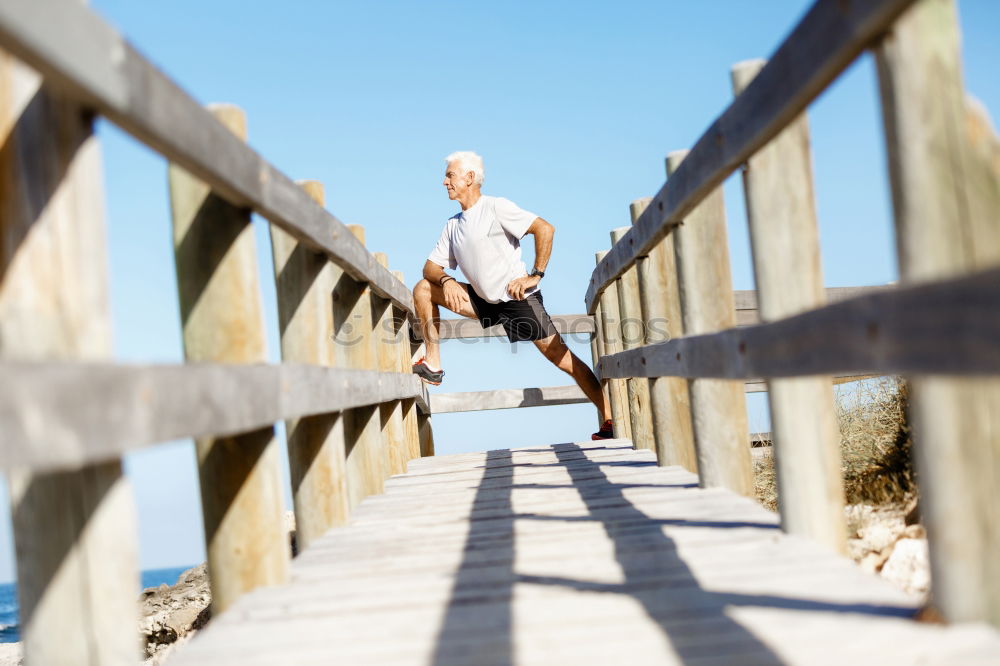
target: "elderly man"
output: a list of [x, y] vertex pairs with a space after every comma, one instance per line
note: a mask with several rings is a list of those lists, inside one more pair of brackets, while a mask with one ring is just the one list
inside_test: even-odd
[[[439, 305], [460, 315], [479, 320], [484, 329], [502, 323], [510, 341], [532, 341], [547, 359], [572, 377], [601, 413], [604, 423], [592, 439], [612, 438], [611, 414], [598, 381], [591, 369], [568, 349], [545, 310], [539, 285], [551, 253], [554, 226], [506, 199], [481, 194], [484, 173], [482, 157], [472, 152], [463, 151], [449, 154], [443, 183], [450, 199], [458, 202], [462, 210], [448, 220], [436, 245], [425, 263], [422, 280], [416, 284], [413, 292], [416, 310], [426, 347], [426, 355], [413, 365], [413, 372], [428, 384], [439, 385], [444, 376], [440, 360], [439, 329]], [[521, 257], [520, 241], [528, 233], [535, 238], [535, 264], [530, 276]], [[469, 283], [462, 283], [444, 270], [461, 268]]]

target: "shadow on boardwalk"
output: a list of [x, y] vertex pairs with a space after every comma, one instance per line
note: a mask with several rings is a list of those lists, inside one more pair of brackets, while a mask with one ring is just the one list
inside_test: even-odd
[[[652, 519], [626, 499], [623, 490], [634, 487], [670, 487], [660, 484], [615, 484], [600, 469], [608, 464], [587, 459], [587, 453], [601, 449], [584, 449], [572, 443], [553, 446], [559, 462], [535, 465], [513, 463], [510, 451], [488, 451], [484, 474], [471, 509], [470, 529], [434, 653], [434, 664], [509, 664], [515, 661], [512, 596], [516, 584], [559, 586], [587, 592], [627, 595], [639, 603], [683, 663], [693, 663], [722, 653], [757, 664], [779, 664], [784, 662], [754, 634], [726, 614], [727, 605], [747, 605], [799, 610], [911, 616], [912, 609], [857, 604], [835, 604], [771, 596], [721, 593], [704, 590], [678, 552], [675, 542], [662, 532], [665, 525], [728, 529], [744, 527], [774, 529], [769, 523], [668, 520]], [[514, 569], [517, 544], [514, 537], [515, 520], [584, 521], [600, 524], [614, 545], [614, 556], [624, 575], [624, 582], [612, 584], [556, 577], [519, 575]], [[517, 489], [566, 488], [562, 485], [514, 484], [514, 469], [556, 467], [565, 469], [586, 506], [589, 515], [566, 517], [514, 513], [511, 493]], [[692, 640], [692, 632], [705, 630], [704, 640]], [[632, 463], [638, 468], [652, 463]], [[470, 636], [470, 627], [476, 627], [475, 636]]]

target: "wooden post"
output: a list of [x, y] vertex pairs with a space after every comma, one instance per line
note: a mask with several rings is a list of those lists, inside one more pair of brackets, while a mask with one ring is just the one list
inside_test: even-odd
[[[333, 266], [325, 255], [311, 251], [277, 226], [270, 227], [283, 361], [329, 366], [334, 364], [333, 325], [330, 298], [335, 283]], [[296, 520], [296, 537], [300, 552], [334, 526], [345, 524], [348, 516], [343, 421], [339, 412], [287, 420], [286, 427], [292, 491]], [[320, 206], [324, 205], [323, 187], [318, 181], [301, 181], [301, 185]]]
[[[169, 174], [176, 265], [185, 354], [188, 361], [216, 361], [238, 363], [266, 362], [266, 344], [255, 245], [249, 210], [233, 206], [213, 193], [207, 185], [175, 165], [170, 165]], [[280, 584], [288, 580], [289, 546], [284, 523], [278, 447], [272, 426], [238, 436], [197, 439], [196, 446], [214, 614], [221, 613], [244, 593], [258, 586]], [[246, 119], [240, 108], [217, 104], [210, 109], [219, 120], [242, 139], [246, 138]]]
[[[622, 344], [624, 351], [642, 346], [645, 339], [644, 325], [640, 302], [637, 268], [633, 267], [628, 270], [616, 281], [618, 294], [619, 312], [621, 316], [620, 327]], [[628, 393], [628, 410], [634, 446], [639, 449], [657, 450], [654, 439], [648, 379], [639, 377], [625, 379]], [[628, 227], [620, 227], [611, 231], [611, 243], [615, 246], [628, 230]]]
[[[618, 292], [617, 288], [609, 288], [601, 296], [599, 304], [599, 316], [598, 323], [602, 332], [603, 355], [609, 355], [622, 351], [621, 333]], [[615, 378], [607, 381], [615, 438], [632, 439], [632, 431], [628, 406], [629, 402], [626, 384], [626, 380]], [[595, 254], [595, 261], [599, 264], [608, 252], [602, 251]]]
[[419, 440], [420, 454], [423, 457], [435, 456], [435, 451], [433, 433], [431, 428], [430, 415], [423, 413], [418, 410], [417, 417]]
[[[0, 152], [0, 310], [0, 358], [8, 360], [105, 360], [111, 356], [111, 320], [108, 303], [102, 174], [99, 145], [93, 134], [91, 113], [44, 88], [38, 74], [0, 50], [0, 138], [5, 149]], [[30, 664], [74, 664], [84, 656], [93, 664], [136, 664], [139, 654], [135, 636], [138, 576], [135, 516], [131, 492], [118, 458], [72, 471], [31, 475], [27, 470], [9, 473], [14, 538], [16, 549], [21, 631], [25, 661]]]
[[[814, 201], [808, 121], [803, 113], [772, 141], [753, 156], [742, 170], [760, 318], [764, 323], [822, 306], [825, 301], [816, 210]], [[840, 451], [840, 436], [835, 412], [832, 378], [828, 376], [768, 379], [773, 448], [777, 473], [778, 503], [785, 531], [816, 540], [840, 552], [846, 552], [846, 533]], [[734, 95], [739, 95], [765, 65], [764, 59], [738, 63], [732, 70]]]
[[[367, 284], [357, 282], [346, 273], [340, 272], [333, 294], [333, 314], [336, 348], [337, 366], [373, 370], [378, 368], [378, 357], [374, 327], [371, 292]], [[347, 478], [349, 505], [352, 509], [368, 495], [381, 493], [384, 486], [384, 460], [379, 407], [375, 405], [348, 410], [344, 414]], [[358, 240], [364, 243], [364, 229], [359, 225], [348, 226]]]
[[[402, 400], [403, 419], [405, 440], [404, 472], [409, 460], [420, 457], [420, 440], [417, 413], [418, 409], [415, 399]], [[408, 374], [412, 372], [412, 358], [410, 336], [410, 321], [406, 312], [396, 309], [393, 317], [398, 319], [398, 335], [396, 349], [398, 356], [398, 372]], [[401, 271], [391, 271], [394, 277], [405, 284], [404, 275]]]
[[[729, 260], [723, 193], [720, 186], [702, 202], [674, 232], [675, 252], [684, 331], [686, 335], [695, 335], [735, 327], [735, 308]], [[700, 483], [703, 487], [722, 486], [744, 495], [752, 496], [753, 486], [746, 407], [743, 381], [705, 378], [696, 378], [689, 383]], [[668, 176], [676, 170], [688, 151], [675, 151], [667, 156]]]
[[[418, 408], [416, 414], [418, 442], [419, 444], [419, 455], [423, 457], [427, 457], [435, 455], [433, 435], [430, 418], [431, 415], [423, 412]], [[425, 355], [425, 344], [421, 341], [411, 341], [410, 348], [410, 368], [412, 371], [412, 362]]]
[[[598, 303], [593, 317], [594, 325], [594, 331], [591, 336], [592, 365], [596, 372], [603, 350], [602, 316], [600, 310], [600, 304]], [[601, 383], [602, 392], [605, 402], [610, 405], [611, 401], [611, 396], [608, 382], [602, 380]], [[599, 427], [603, 424], [604, 418], [603, 414], [598, 413], [597, 418]]]
[[[402, 401], [396, 400], [380, 404], [380, 420], [383, 436], [385, 476], [404, 473], [406, 469], [406, 445], [403, 415]], [[400, 337], [400, 320], [394, 316], [394, 309], [391, 302], [377, 297], [373, 295], [373, 315], [378, 314], [376, 329], [376, 342], [378, 346], [378, 369], [383, 372], [399, 372], [400, 360], [398, 349], [402, 341]], [[373, 254], [380, 265], [388, 269], [388, 258], [385, 253], [377, 252]]]
[[[664, 238], [648, 256], [637, 259], [641, 317], [644, 323], [644, 345], [662, 342], [683, 336], [673, 237], [671, 233]], [[691, 417], [690, 399], [687, 380], [679, 377], [648, 378], [653, 433], [659, 465], [680, 465], [691, 471], [698, 471]], [[629, 208], [633, 225], [649, 204], [650, 197], [633, 201]]]
[[[997, 162], [990, 164], [982, 136], [973, 138], [978, 125], [967, 110], [961, 71], [958, 24], [954, 4], [948, 0], [921, 0], [902, 16], [877, 51], [877, 59], [902, 282], [909, 283], [941, 279], [1000, 264], [1000, 220], [997, 191], [1000, 184]], [[988, 621], [1000, 626], [1000, 494], [996, 491], [1000, 472], [1000, 379], [990, 378], [913, 377], [911, 383], [911, 413], [920, 486], [921, 514], [929, 535], [933, 603], [949, 621]]]

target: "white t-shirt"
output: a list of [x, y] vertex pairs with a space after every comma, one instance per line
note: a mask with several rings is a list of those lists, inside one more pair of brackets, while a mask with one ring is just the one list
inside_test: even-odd
[[[459, 267], [479, 296], [491, 303], [512, 300], [506, 290], [510, 280], [527, 275], [525, 264], [521, 259], [520, 241], [537, 215], [524, 210], [506, 198], [481, 195], [479, 200], [467, 210], [460, 212], [448, 220], [436, 245], [427, 259], [442, 267], [453, 269]], [[525, 295], [538, 291], [536, 287], [526, 291]]]

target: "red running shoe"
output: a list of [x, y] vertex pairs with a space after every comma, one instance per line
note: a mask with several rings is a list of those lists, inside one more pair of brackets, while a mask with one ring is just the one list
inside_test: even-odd
[[592, 440], [598, 440], [613, 439], [614, 437], [613, 428], [611, 419], [608, 419], [603, 422], [599, 431], [592, 434]]

